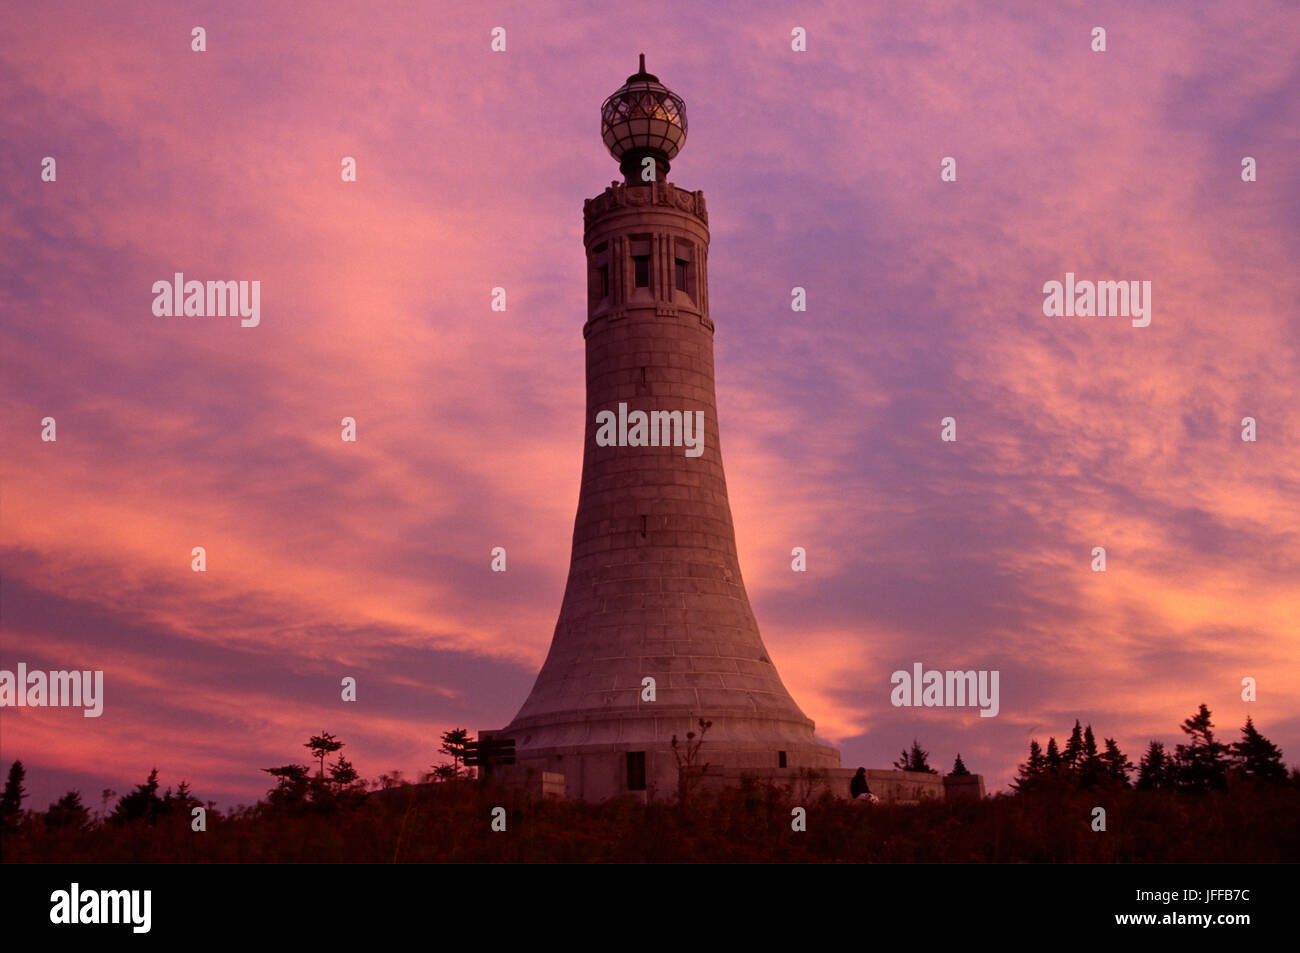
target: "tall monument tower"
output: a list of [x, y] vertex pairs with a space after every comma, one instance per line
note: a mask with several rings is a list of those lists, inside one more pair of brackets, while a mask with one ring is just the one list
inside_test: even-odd
[[645, 70], [644, 54], [638, 71], [601, 106], [601, 134], [625, 178], [584, 203], [589, 318], [585, 324], [587, 405], [582, 476], [567, 584], [550, 651], [527, 699], [507, 729], [483, 734], [515, 739], [518, 768], [563, 773], [567, 796], [594, 800], [632, 791], [663, 799], [676, 793], [677, 765], [670, 740], [697, 729], [699, 718], [713, 722], [698, 756], [713, 775], [765, 769], [839, 768], [839, 753], [814, 739], [813, 726], [786, 690], [762, 642], [741, 576], [719, 442], [707, 266], [709, 231], [703, 192], [678, 189], [664, 178], [688, 133], [684, 102]]

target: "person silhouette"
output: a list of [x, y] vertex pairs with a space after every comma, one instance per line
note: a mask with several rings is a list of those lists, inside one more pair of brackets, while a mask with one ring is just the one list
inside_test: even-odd
[[860, 766], [850, 782], [850, 795], [852, 799], [869, 798], [871, 793], [869, 787], [866, 775], [866, 769]]

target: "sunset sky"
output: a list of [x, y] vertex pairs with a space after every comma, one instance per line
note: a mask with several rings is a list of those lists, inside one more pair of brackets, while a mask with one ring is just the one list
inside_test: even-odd
[[[164, 787], [186, 778], [202, 799], [249, 804], [272, 785], [260, 768], [308, 759], [307, 736], [332, 731], [363, 776], [428, 770], [443, 730], [502, 728], [522, 704], [551, 639], [566, 576], [582, 458], [585, 294], [582, 205], [619, 175], [599, 136], [599, 106], [647, 56], [647, 68], [685, 99], [690, 133], [669, 179], [707, 195], [721, 443], [745, 581], [767, 648], [792, 695], [848, 766], [886, 767], [915, 736], [945, 771], [956, 754], [995, 791], [1010, 781], [1031, 737], [1064, 739], [1077, 716], [1137, 761], [1148, 740], [1182, 741], [1177, 725], [1206, 702], [1225, 741], [1236, 740], [1246, 716], [1300, 764], [1300, 110], [1299, 11], [1293, 3], [842, 3], [793, 4], [584, 3], [265, 5], [152, 3], [3, 5], [0, 31], [0, 667], [104, 670], [105, 711], [6, 709], [0, 715], [0, 761], [23, 760], [34, 810], [75, 786], [94, 808], [104, 786], [124, 793], [157, 765]], [[890, 673], [912, 666], [1000, 671], [1001, 710], [891, 708]], [[153, 315], [151, 285], [181, 271], [189, 278], [261, 281], [261, 321]], [[1043, 283], [1076, 277], [1151, 281], [1153, 321], [1043, 316]], [[342, 677], [358, 679], [358, 702], [340, 702]], [[357, 158], [358, 182], [340, 181], [341, 157]], [[492, 547], [507, 548], [508, 572], [490, 572]], [[207, 548], [207, 573], [190, 571], [192, 547]], [[957, 418], [958, 442], [940, 442], [943, 417]], [[808, 312], [791, 312], [792, 287], [807, 288]], [[357, 418], [358, 442], [340, 440], [342, 417]], [[940, 182], [942, 157], [957, 159], [958, 181]], [[808, 550], [808, 572], [790, 571], [794, 546]], [[190, 51], [192, 27], [207, 29], [207, 52]], [[494, 26], [507, 29], [507, 52], [489, 51]], [[1241, 441], [1242, 417], [1257, 419], [1258, 442]], [[1091, 572], [1092, 547], [1106, 547], [1107, 572]], [[507, 289], [507, 311], [489, 310], [492, 287]], [[1242, 157], [1257, 159], [1258, 182], [1242, 182]], [[807, 29], [807, 53], [790, 50], [793, 27]], [[1092, 27], [1107, 29], [1107, 52], [1091, 51]], [[57, 159], [57, 182], [40, 181], [44, 156]], [[1240, 700], [1245, 676], [1258, 679], [1258, 701]], [[57, 419], [57, 442], [40, 440], [45, 416]]]

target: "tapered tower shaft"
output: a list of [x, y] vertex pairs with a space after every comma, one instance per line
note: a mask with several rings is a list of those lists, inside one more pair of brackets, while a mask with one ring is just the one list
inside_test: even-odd
[[[685, 136], [684, 104], [641, 68], [603, 108], [605, 140], [629, 177], [584, 204], [589, 316], [585, 326], [587, 403], [582, 477], [567, 584], [551, 647], [534, 687], [511, 725], [497, 734], [515, 739], [518, 764], [564, 774], [569, 795], [594, 799], [638, 789], [661, 798], [675, 792], [677, 763], [670, 745], [704, 718], [712, 722], [699, 758], [716, 772], [748, 768], [839, 767], [838, 753], [814, 740], [813, 727], [789, 695], [763, 645], [741, 576], [720, 447], [708, 285], [708, 219], [703, 193], [686, 191], [653, 177], [643, 182], [634, 170], [648, 167], [657, 176], [666, 142], [674, 156]], [[640, 157], [629, 172], [627, 155]], [[670, 96], [672, 109], [658, 108]]]

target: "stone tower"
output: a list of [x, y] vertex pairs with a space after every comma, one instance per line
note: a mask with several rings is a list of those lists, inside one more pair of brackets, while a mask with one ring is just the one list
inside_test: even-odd
[[[564, 774], [566, 795], [591, 800], [634, 791], [652, 799], [675, 795], [678, 769], [670, 740], [696, 728], [700, 718], [712, 721], [698, 758], [712, 775], [839, 767], [839, 753], [814, 739], [813, 725], [790, 697], [765, 649], [741, 577], [720, 449], [707, 271], [708, 221], [703, 193], [678, 189], [664, 178], [688, 131], [683, 101], [645, 70], [644, 54], [639, 71], [603, 103], [601, 133], [625, 178], [584, 203], [589, 315], [585, 325], [587, 402], [582, 476], [567, 584], [550, 651], [526, 701], [508, 727], [482, 735], [515, 739], [518, 773], [529, 769]], [[653, 701], [644, 686], [646, 678], [654, 679]]]

